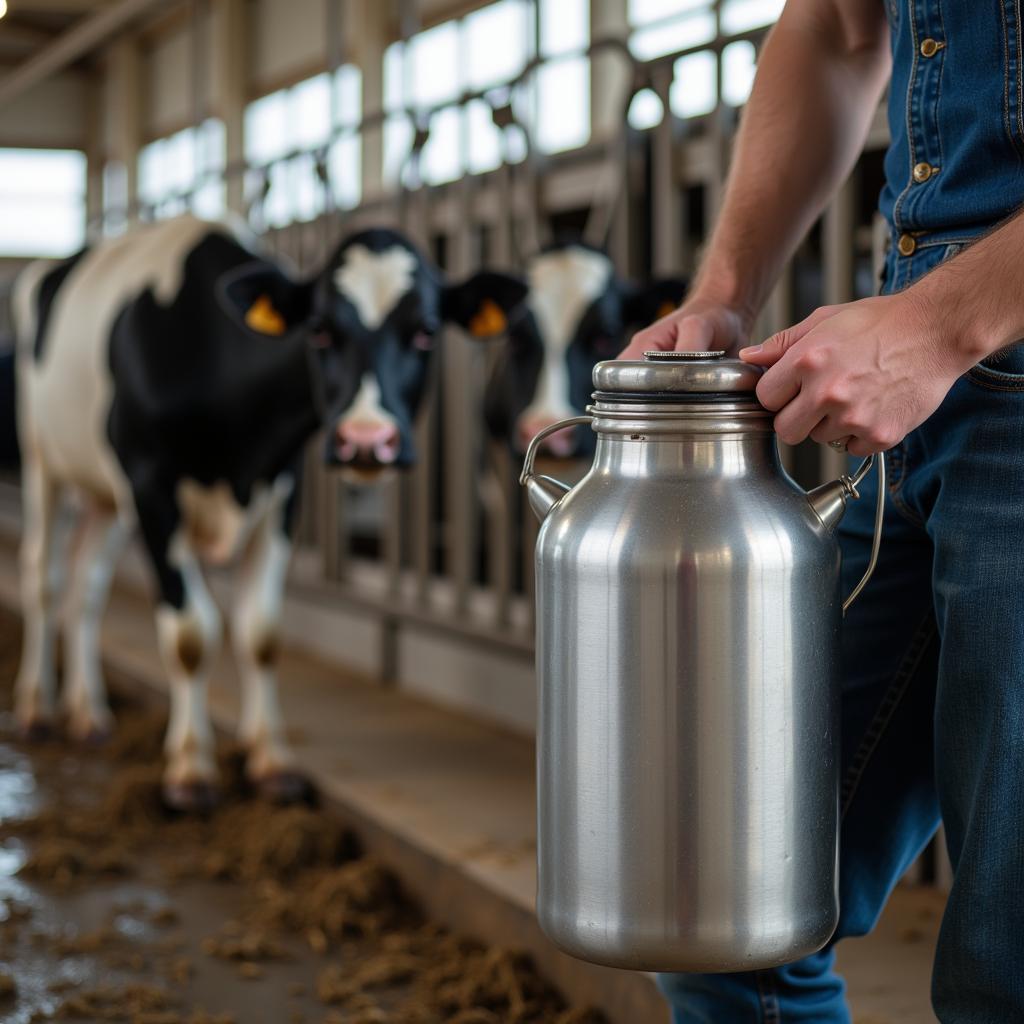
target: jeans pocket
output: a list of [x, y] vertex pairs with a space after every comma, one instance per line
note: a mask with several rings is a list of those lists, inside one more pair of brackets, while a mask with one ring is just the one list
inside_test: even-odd
[[1019, 156], [1024, 160], [1024, 42], [1022, 38], [1022, 0], [1001, 0], [1004, 59], [1004, 126], [1010, 140]]
[[967, 377], [972, 383], [992, 391], [1003, 392], [1024, 392], [1024, 341], [1020, 341], [984, 360], [968, 371]]

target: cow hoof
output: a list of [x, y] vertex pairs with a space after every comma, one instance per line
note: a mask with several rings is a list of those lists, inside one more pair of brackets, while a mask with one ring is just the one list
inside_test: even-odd
[[92, 749], [102, 748], [108, 744], [113, 736], [113, 727], [97, 724], [84, 730], [76, 730], [71, 737], [79, 745]]
[[98, 748], [104, 746], [111, 740], [114, 731], [113, 722], [96, 719], [72, 719], [67, 724], [67, 734], [75, 743], [89, 748]]
[[52, 719], [38, 716], [18, 722], [18, 735], [24, 742], [33, 744], [49, 742], [56, 737], [56, 730]]
[[219, 802], [220, 794], [217, 784], [209, 781], [197, 779], [180, 782], [164, 782], [162, 789], [163, 801], [168, 808], [179, 813], [201, 815], [208, 814], [214, 810]]
[[294, 769], [285, 768], [269, 772], [259, 778], [252, 780], [252, 784], [259, 798], [271, 804], [282, 805], [301, 803], [311, 804], [315, 801], [316, 791], [310, 779], [304, 774]]

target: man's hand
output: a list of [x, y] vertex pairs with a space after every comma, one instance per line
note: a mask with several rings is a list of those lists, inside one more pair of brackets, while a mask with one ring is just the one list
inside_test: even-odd
[[977, 354], [959, 348], [957, 337], [943, 323], [939, 310], [933, 309], [912, 289], [896, 295], [871, 298], [847, 304], [820, 308], [802, 322], [771, 337], [761, 345], [743, 349], [739, 356], [747, 362], [767, 369], [757, 387], [758, 398], [766, 408], [777, 413], [774, 426], [781, 440], [794, 445], [809, 437], [820, 443], [849, 439], [849, 452], [862, 457], [894, 446], [936, 410], [958, 377], [973, 365]]
[[683, 303], [681, 307], [636, 334], [618, 358], [641, 360], [645, 351], [705, 351], [724, 350], [732, 357], [748, 339], [750, 326], [747, 317], [737, 309], [714, 300], [694, 296]]

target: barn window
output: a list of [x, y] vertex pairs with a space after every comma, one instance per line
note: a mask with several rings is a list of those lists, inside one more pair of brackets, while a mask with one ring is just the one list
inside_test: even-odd
[[712, 42], [716, 34], [715, 14], [708, 0], [630, 0], [630, 22], [634, 29], [630, 38], [630, 48], [637, 57], [646, 60], [677, 51]]
[[[672, 112], [683, 118], [703, 115], [713, 110], [718, 101], [718, 58], [714, 49], [700, 50], [703, 45], [711, 46], [720, 37], [724, 39], [768, 26], [777, 19], [784, 5], [784, 0], [721, 0], [717, 17], [712, 0], [629, 0], [630, 46], [635, 55], [645, 60], [689, 50], [675, 62], [671, 101]], [[756, 53], [752, 41], [741, 39], [724, 45], [721, 59], [721, 101], [732, 106], [741, 106], [748, 98], [753, 81]], [[653, 106], [638, 110], [636, 126], [645, 125], [653, 116]]]
[[728, 44], [724, 49], [722, 55], [722, 99], [727, 105], [739, 107], [745, 103], [751, 91], [756, 67], [756, 53], [754, 45], [750, 41], [742, 40]]
[[[384, 62], [385, 125], [384, 134], [384, 180], [394, 186], [405, 171], [407, 184], [416, 184], [407, 167], [415, 134], [409, 111], [422, 122], [429, 119], [429, 137], [422, 154], [420, 170], [425, 183], [436, 184], [453, 180], [467, 172], [480, 173], [496, 168], [502, 160], [502, 139], [484, 99], [459, 104], [463, 94], [483, 92], [499, 97], [538, 51], [548, 60], [530, 82], [516, 90], [516, 112], [531, 126], [539, 148], [549, 153], [581, 146], [590, 137], [589, 59], [580, 54], [589, 42], [589, 5], [587, 0], [539, 0], [539, 23], [534, 20], [534, 5], [526, 0], [498, 0], [459, 19], [450, 20], [388, 47]], [[522, 148], [512, 132], [508, 139], [509, 159], [522, 159]]]
[[70, 150], [0, 149], [0, 181], [4, 182], [0, 200], [0, 256], [65, 256], [79, 249], [84, 242], [85, 228], [86, 158], [82, 152]]
[[247, 181], [248, 200], [257, 202], [261, 221], [268, 226], [282, 226], [297, 220], [312, 220], [325, 209], [325, 185], [318, 171], [318, 157], [324, 157], [333, 203], [347, 208], [357, 205], [360, 199], [360, 140], [355, 130], [361, 115], [361, 79], [359, 69], [348, 65], [340, 67], [334, 79], [326, 72], [256, 100], [247, 107], [245, 119], [245, 161], [254, 169]]
[[214, 218], [223, 214], [226, 206], [226, 191], [224, 183], [224, 172], [226, 161], [226, 143], [224, 123], [220, 119], [211, 118], [202, 123], [197, 130], [195, 142], [196, 147], [197, 175], [191, 205], [194, 212], [201, 217]]
[[670, 91], [670, 105], [673, 113], [682, 118], [693, 117], [709, 113], [715, 108], [717, 100], [717, 57], [713, 51], [701, 51], [680, 58], [675, 62], [673, 81]]
[[106, 235], [119, 235], [127, 229], [129, 196], [127, 168], [123, 161], [109, 160], [104, 164], [102, 174], [102, 192], [101, 196], [103, 221], [102, 232]]
[[785, 0], [728, 0], [723, 4], [721, 18], [722, 30], [723, 34], [733, 34], [746, 31], [773, 23], [781, 14]]
[[663, 104], [657, 93], [648, 87], [636, 93], [632, 100], [628, 114], [628, 121], [631, 127], [640, 130], [650, 129], [660, 124], [664, 116], [664, 109]]
[[545, 152], [556, 152], [581, 147], [590, 137], [590, 60], [581, 54], [590, 43], [589, 4], [584, 0], [542, 0], [540, 7], [540, 55], [549, 60], [537, 71], [537, 105], [535, 134], [539, 148]]
[[224, 190], [222, 179], [225, 162], [223, 122], [209, 118], [197, 128], [187, 128], [167, 137], [155, 140], [141, 149], [138, 160], [138, 196], [145, 215], [156, 218], [175, 216], [190, 209], [202, 216], [217, 217], [224, 210]]

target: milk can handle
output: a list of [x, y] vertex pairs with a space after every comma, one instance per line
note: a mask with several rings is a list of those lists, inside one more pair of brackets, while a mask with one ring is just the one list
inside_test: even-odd
[[842, 609], [844, 614], [860, 594], [870, 579], [877, 565], [883, 525], [886, 490], [886, 470], [884, 453], [880, 452], [875, 455], [869, 455], [861, 464], [852, 477], [844, 476], [840, 478], [851, 498], [858, 498], [857, 486], [863, 481], [873, 464], [877, 466], [878, 486], [873, 541], [868, 565], [862, 578], [843, 602]]
[[[877, 467], [878, 489], [872, 547], [867, 568], [861, 579], [843, 602], [842, 609], [844, 614], [861, 593], [873, 574], [877, 565], [883, 525], [886, 488], [886, 469], [884, 452], [867, 456], [852, 476], [844, 475], [840, 479], [850, 498], [860, 498], [856, 488], [865, 478], [873, 465]], [[525, 485], [533, 477], [536, 457], [541, 443], [548, 436], [568, 427], [593, 423], [592, 416], [583, 415], [565, 419], [545, 427], [532, 438], [525, 453], [523, 469], [519, 479], [520, 485]]]
[[546, 437], [567, 427], [593, 423], [592, 417], [588, 415], [582, 415], [565, 419], [545, 427], [534, 436], [530, 442], [525, 453], [523, 469], [519, 479], [520, 485], [525, 485], [533, 477], [535, 459], [541, 443]]

